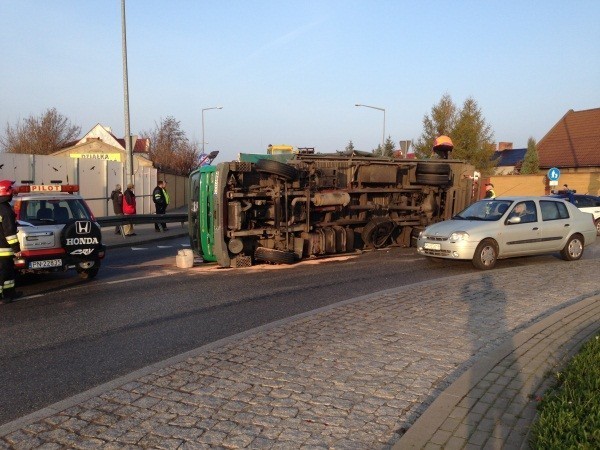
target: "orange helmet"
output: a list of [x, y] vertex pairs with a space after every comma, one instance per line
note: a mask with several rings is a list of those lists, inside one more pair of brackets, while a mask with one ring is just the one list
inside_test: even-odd
[[16, 182], [8, 180], [3, 180], [1, 181], [0, 182], [0, 196], [11, 196], [11, 198], [13, 194], [13, 190], [12, 186]]
[[453, 143], [450, 137], [449, 137], [445, 135], [441, 135], [435, 139], [433, 147], [444, 146], [449, 147], [453, 147]]

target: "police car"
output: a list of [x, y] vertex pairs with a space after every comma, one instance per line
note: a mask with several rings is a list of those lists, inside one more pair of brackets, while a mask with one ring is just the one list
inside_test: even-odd
[[18, 230], [17, 236], [22, 250], [15, 257], [15, 267], [20, 273], [76, 270], [82, 278], [90, 279], [96, 276], [105, 255], [105, 247], [102, 243], [101, 230], [89, 208], [82, 197], [78, 194], [79, 186], [56, 184], [42, 185], [25, 184], [14, 187], [13, 208], [16, 215]]

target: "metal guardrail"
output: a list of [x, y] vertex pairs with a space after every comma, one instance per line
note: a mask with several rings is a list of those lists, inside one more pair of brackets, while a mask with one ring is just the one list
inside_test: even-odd
[[120, 215], [116, 216], [97, 217], [96, 220], [102, 228], [103, 227], [131, 224], [151, 224], [156, 222], [167, 223], [179, 222], [183, 224], [183, 223], [188, 221], [188, 213], [167, 213], [162, 215], [152, 214]]

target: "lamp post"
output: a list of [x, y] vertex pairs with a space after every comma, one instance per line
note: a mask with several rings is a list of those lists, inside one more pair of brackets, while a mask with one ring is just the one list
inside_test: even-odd
[[383, 108], [361, 104], [355, 104], [356, 107], [365, 107], [378, 110], [383, 111], [383, 131], [382, 148], [382, 152], [385, 145], [385, 122], [386, 124], [385, 116], [386, 112], [385, 108]]
[[124, 101], [125, 131], [125, 145], [127, 158], [126, 165], [126, 176], [127, 182], [134, 183], [133, 160], [133, 155], [131, 138], [130, 123], [129, 101], [128, 80], [127, 57], [126, 30], [125, 0], [122, 0], [121, 4], [122, 26], [122, 47], [123, 69]]
[[222, 109], [222, 106], [221, 106], [216, 107], [202, 108], [202, 154], [206, 153], [205, 152], [205, 135], [204, 116], [204, 112], [208, 110], [217, 109]]

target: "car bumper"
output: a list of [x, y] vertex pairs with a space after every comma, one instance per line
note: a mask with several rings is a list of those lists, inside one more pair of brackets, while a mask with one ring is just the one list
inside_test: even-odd
[[424, 256], [449, 259], [466, 260], [472, 260], [477, 246], [477, 242], [440, 240], [432, 240], [425, 237], [420, 237], [417, 242], [417, 252]]

